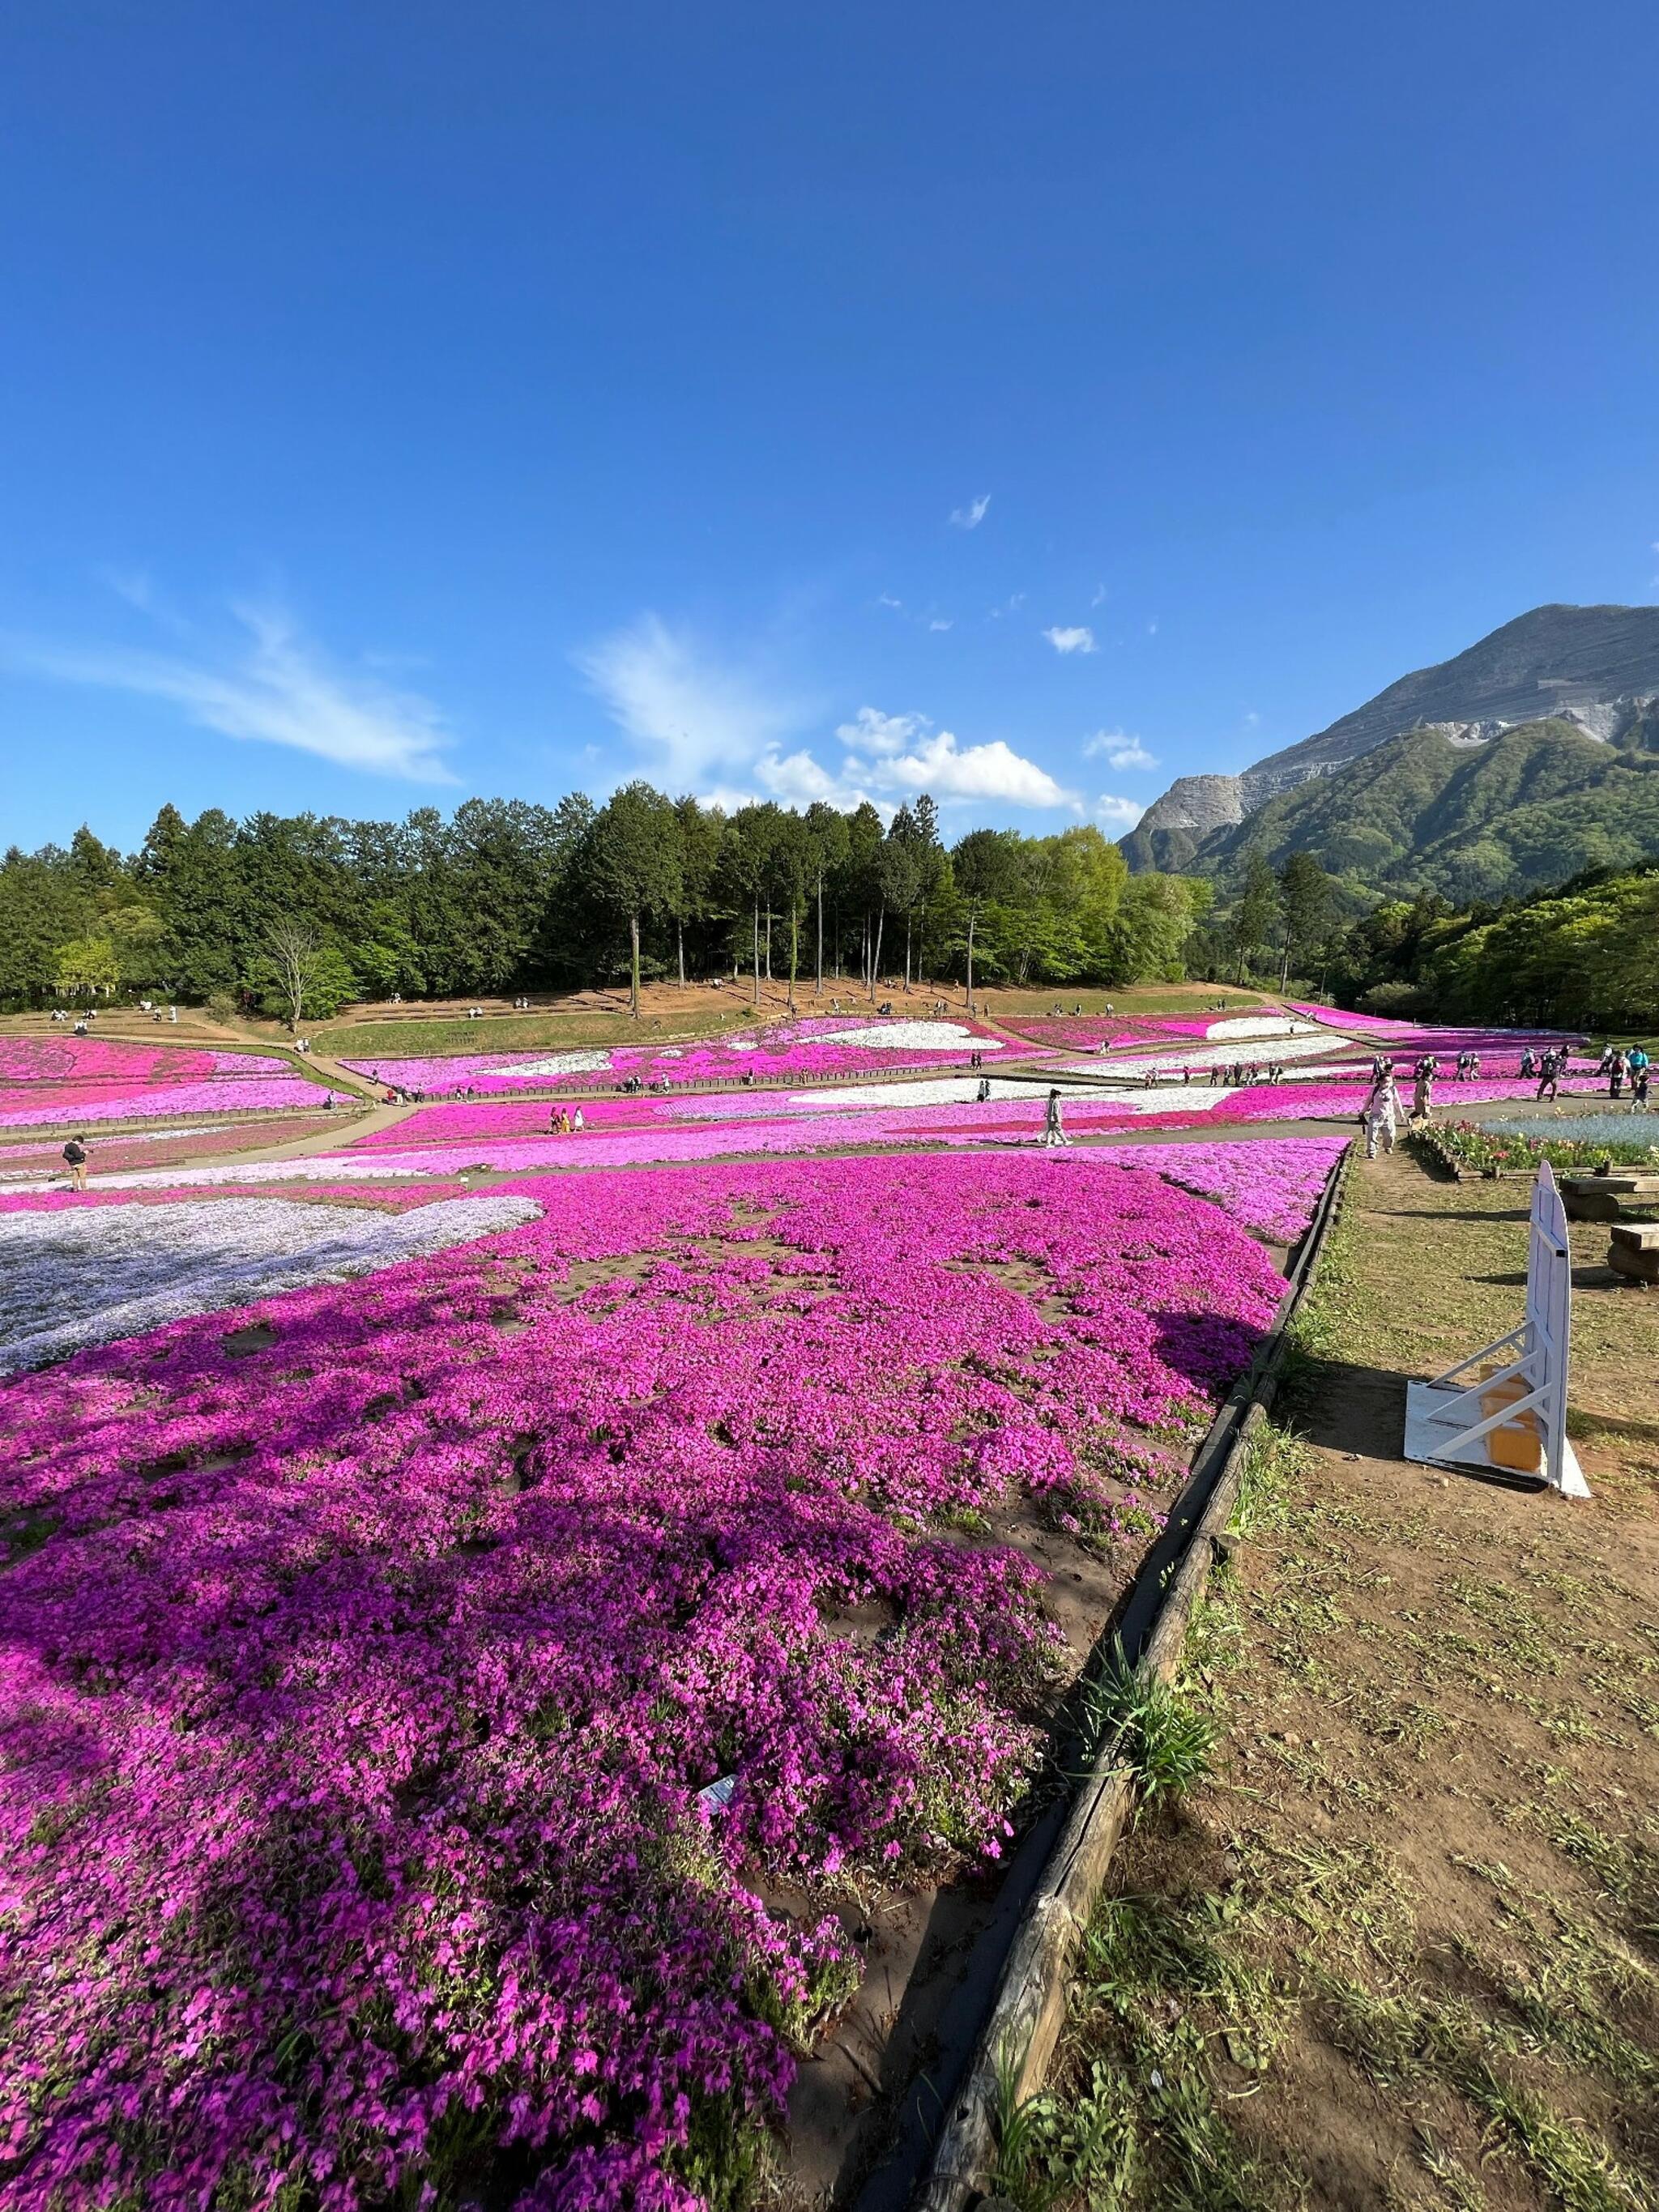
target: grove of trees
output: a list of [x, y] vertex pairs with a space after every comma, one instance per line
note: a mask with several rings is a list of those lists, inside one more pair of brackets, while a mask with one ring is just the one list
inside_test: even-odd
[[890, 991], [925, 975], [969, 983], [1111, 984], [1182, 977], [1211, 898], [1208, 885], [1180, 878], [1129, 874], [1120, 851], [1091, 826], [1042, 837], [976, 829], [948, 848], [926, 794], [884, 823], [874, 807], [746, 805], [729, 814], [632, 782], [600, 806], [576, 793], [550, 808], [517, 800], [467, 800], [449, 817], [420, 808], [398, 823], [259, 813], [240, 822], [210, 809], [191, 822], [164, 805], [137, 853], [118, 854], [82, 826], [67, 846], [0, 858], [0, 1004], [15, 1009], [121, 994], [258, 1007], [292, 1023], [324, 1018], [351, 999], [495, 994], [628, 980], [635, 1006], [641, 980], [745, 975], [757, 997], [763, 979]]

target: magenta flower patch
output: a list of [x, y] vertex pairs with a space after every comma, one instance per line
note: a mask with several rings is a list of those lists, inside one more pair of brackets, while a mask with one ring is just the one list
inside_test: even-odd
[[[827, 1910], [836, 1880], [934, 1873], [1000, 1850], [1031, 1763], [1053, 1642], [1025, 1558], [956, 1528], [1019, 1486], [1058, 1518], [1140, 1525], [1123, 1484], [1157, 1482], [1250, 1357], [1283, 1287], [1266, 1251], [1212, 1206], [1107, 1155], [982, 1154], [794, 1162], [538, 1181], [538, 1221], [366, 1278], [180, 1321], [0, 1388], [0, 1529], [9, 1547], [3, 1675], [11, 1784], [0, 1812], [0, 1983], [15, 2057], [0, 2082], [0, 2156], [15, 2205], [274, 2203], [285, 2189], [331, 2209], [420, 2202], [422, 2185], [520, 2206], [690, 2206], [678, 2162], [696, 2112], [714, 2103], [775, 2118], [802, 2038], [850, 1984], [857, 1957]], [[755, 1889], [786, 1882], [813, 1906], [775, 1917]]]

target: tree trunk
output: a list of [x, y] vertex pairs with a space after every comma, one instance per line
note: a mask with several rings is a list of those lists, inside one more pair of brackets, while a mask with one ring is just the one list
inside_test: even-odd
[[760, 1004], [760, 938], [758, 899], [754, 902], [753, 918], [753, 1005], [757, 1010]]
[[970, 909], [967, 941], [966, 1008], [970, 1017], [974, 1011], [973, 974], [973, 951], [976, 917]]
[[793, 895], [789, 915], [790, 929], [790, 969], [788, 999], [789, 1010], [793, 1014], [796, 1010], [796, 981], [797, 977], [799, 926], [798, 910]]
[[773, 915], [769, 902], [765, 918], [765, 977], [769, 984], [772, 980], [771, 955], [772, 927]]
[[823, 881], [821, 871], [817, 881], [817, 943], [815, 996], [822, 996], [823, 976]]
[[910, 914], [907, 910], [906, 920], [906, 935], [904, 987], [905, 994], [908, 995], [911, 988], [912, 920]]
[[885, 906], [884, 901], [879, 909], [871, 966], [869, 993], [872, 1004], [876, 997], [878, 985], [882, 937], [884, 926]]
[[684, 946], [683, 919], [677, 916], [676, 921], [677, 940], [677, 957], [679, 988], [684, 990], [686, 985]]
[[630, 996], [632, 1018], [638, 1020], [640, 1010], [640, 941], [638, 913], [635, 912], [630, 916], [631, 960], [630, 964]]

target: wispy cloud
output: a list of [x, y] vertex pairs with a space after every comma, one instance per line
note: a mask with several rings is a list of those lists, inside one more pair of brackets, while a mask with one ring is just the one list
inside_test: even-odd
[[757, 676], [716, 660], [687, 632], [673, 629], [650, 613], [575, 656], [576, 663], [621, 730], [659, 755], [658, 772], [678, 789], [696, 787], [714, 769], [750, 766], [801, 725], [799, 707], [773, 693]]
[[1102, 823], [1119, 830], [1127, 831], [1134, 828], [1146, 810], [1144, 804], [1127, 798], [1102, 793], [1095, 803], [1095, 815]]
[[1121, 731], [1101, 730], [1085, 742], [1083, 750], [1085, 757], [1103, 757], [1114, 769], [1153, 769], [1159, 763], [1137, 737]]
[[[357, 770], [424, 782], [456, 781], [440, 756], [450, 741], [438, 709], [428, 699], [336, 669], [282, 609], [240, 602], [231, 608], [240, 633], [235, 647], [216, 656], [204, 650], [190, 658], [116, 649], [58, 647], [17, 638], [0, 641], [0, 654], [13, 669], [46, 679], [161, 699], [178, 706], [193, 724], [235, 739], [283, 744]], [[164, 611], [144, 580], [128, 580], [124, 597], [175, 629], [187, 626]]]
[[1103, 583], [1097, 586], [1090, 601], [1091, 609], [1096, 609], [1104, 604], [1108, 597], [1107, 586]]
[[1042, 631], [1042, 635], [1062, 655], [1094, 653], [1097, 649], [1093, 631], [1087, 625], [1048, 627]]
[[966, 531], [975, 530], [982, 523], [989, 507], [991, 495], [988, 494], [975, 498], [966, 507], [952, 509], [948, 519], [952, 526]]
[[927, 629], [933, 633], [942, 633], [950, 631], [953, 626], [952, 619], [934, 617], [930, 619], [927, 623]]

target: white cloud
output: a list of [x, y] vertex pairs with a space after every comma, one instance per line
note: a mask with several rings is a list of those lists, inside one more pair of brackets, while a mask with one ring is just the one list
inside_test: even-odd
[[1098, 820], [1116, 829], [1126, 831], [1134, 827], [1146, 810], [1143, 803], [1126, 798], [1103, 793], [1096, 801], [1094, 811]]
[[889, 715], [866, 706], [836, 733], [849, 750], [843, 769], [844, 778], [868, 782], [874, 791], [903, 795], [925, 789], [943, 801], [996, 800], [1022, 807], [1052, 808], [1072, 804], [1072, 796], [1036, 763], [1018, 754], [1001, 739], [963, 747], [948, 730], [933, 732], [927, 718], [914, 714]]
[[902, 599], [887, 593], [878, 594], [877, 605], [891, 610], [902, 611], [904, 604]]
[[1083, 748], [1085, 757], [1103, 757], [1115, 769], [1150, 769], [1158, 766], [1158, 761], [1135, 736], [1119, 731], [1101, 730], [1087, 741]]
[[929, 620], [927, 626], [930, 632], [938, 633], [949, 632], [954, 625], [951, 619], [936, 617]]
[[715, 664], [686, 634], [672, 630], [653, 613], [574, 657], [620, 729], [660, 754], [659, 772], [678, 788], [698, 783], [714, 768], [751, 764], [799, 725], [799, 711], [769, 693], [747, 672]]
[[1103, 583], [1097, 586], [1091, 599], [1090, 604], [1091, 609], [1097, 608], [1106, 601], [1108, 595], [1107, 586]]
[[1157, 619], [1152, 619], [1146, 623], [1146, 632], [1149, 636], [1157, 635], [1158, 629], [1158, 623]]
[[845, 748], [854, 751], [891, 756], [902, 752], [931, 726], [927, 718], [915, 714], [889, 715], [866, 705], [860, 708], [853, 720], [838, 726], [835, 734]]
[[977, 528], [984, 519], [990, 503], [990, 495], [987, 494], [975, 498], [964, 508], [952, 509], [949, 518], [951, 523], [960, 529], [970, 531]]
[[[179, 706], [196, 725], [234, 738], [286, 745], [356, 769], [425, 782], [456, 781], [439, 756], [449, 740], [437, 708], [424, 697], [337, 672], [281, 609], [243, 603], [232, 610], [245, 635], [238, 650], [215, 662], [119, 650], [58, 648], [8, 640], [3, 656], [13, 667], [46, 678], [161, 699]], [[160, 611], [146, 580], [127, 578], [123, 595], [147, 611]]]
[[1097, 649], [1092, 629], [1084, 625], [1049, 627], [1041, 634], [1062, 656], [1075, 653], [1094, 653]]
[[1243, 718], [1244, 725], [1252, 730], [1258, 726], [1261, 719], [1261, 714], [1256, 710], [1246, 710]]

